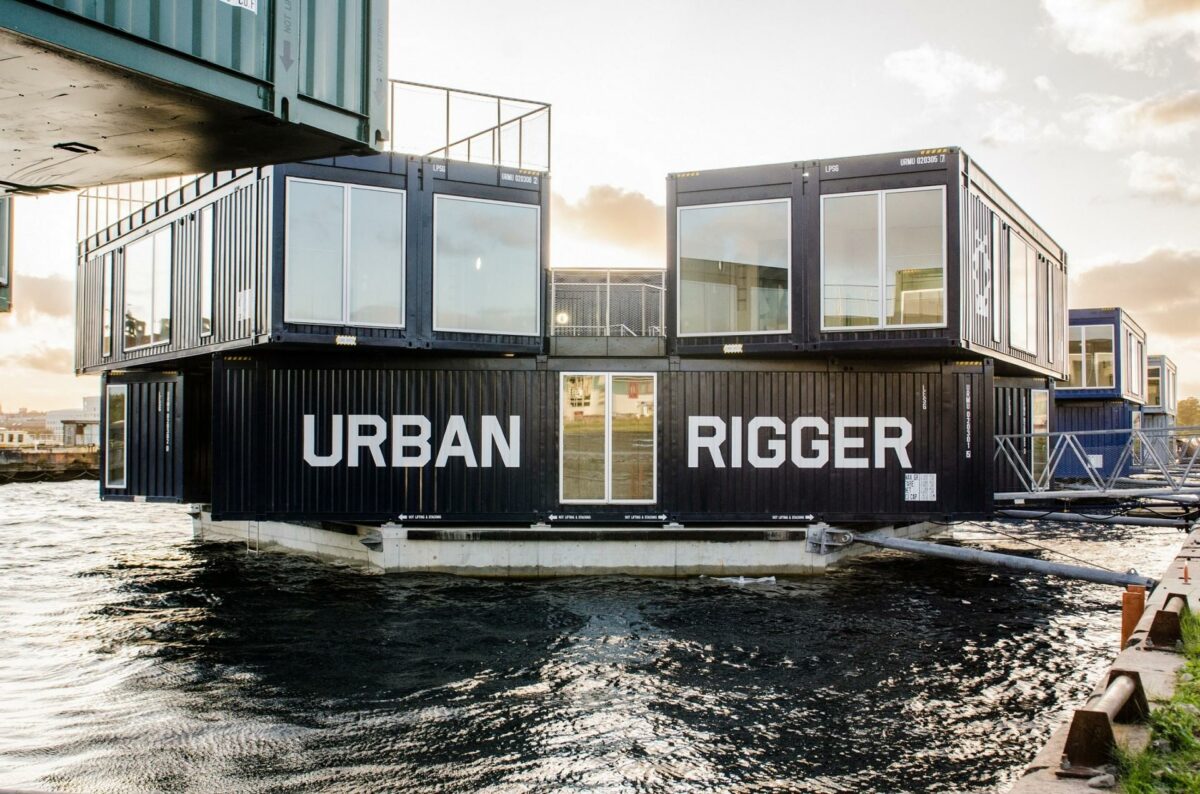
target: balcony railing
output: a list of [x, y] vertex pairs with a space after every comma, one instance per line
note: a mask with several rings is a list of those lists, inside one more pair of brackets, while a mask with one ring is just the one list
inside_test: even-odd
[[659, 270], [553, 269], [551, 273], [551, 336], [601, 336], [664, 337], [664, 272]]

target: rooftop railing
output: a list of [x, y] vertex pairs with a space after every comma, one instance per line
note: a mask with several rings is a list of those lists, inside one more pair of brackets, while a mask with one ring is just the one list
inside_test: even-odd
[[664, 337], [664, 270], [649, 270], [553, 269], [551, 273], [551, 336], [601, 336]]

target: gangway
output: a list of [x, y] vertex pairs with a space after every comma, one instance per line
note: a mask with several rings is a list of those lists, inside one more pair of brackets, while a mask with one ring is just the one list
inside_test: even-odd
[[[1139, 428], [1045, 433], [1003, 434], [995, 436], [994, 466], [998, 488], [994, 494], [997, 516], [1097, 523], [1114, 522], [1188, 528], [1200, 517], [1200, 426], [1145, 429]], [[1070, 510], [1057, 509], [1069, 504]]]

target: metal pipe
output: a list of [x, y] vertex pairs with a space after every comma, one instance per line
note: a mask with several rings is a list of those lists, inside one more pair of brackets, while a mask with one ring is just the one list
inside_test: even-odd
[[1117, 586], [1140, 585], [1151, 589], [1157, 584], [1156, 580], [1139, 574], [1108, 571], [1096, 568], [1052, 562], [1039, 559], [939, 544], [931, 542], [872, 535], [856, 535], [853, 540], [867, 545], [963, 562], [993, 565], [1014, 570], [1026, 571]]
[[1115, 720], [1136, 690], [1136, 682], [1128, 675], [1115, 675], [1099, 700], [1092, 706], [1090, 710], [1105, 712], [1111, 720]]
[[1042, 511], [1030, 510], [1005, 509], [996, 511], [997, 516], [1012, 518], [1094, 523], [1101, 524], [1120, 524], [1140, 526], [1182, 528], [1187, 528], [1191, 526], [1190, 522], [1180, 519], [1157, 518], [1121, 515], [1102, 517], [1066, 512], [1055, 512], [1047, 513]]

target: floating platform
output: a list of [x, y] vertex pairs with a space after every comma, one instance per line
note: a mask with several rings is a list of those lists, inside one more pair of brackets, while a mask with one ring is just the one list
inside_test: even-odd
[[[876, 550], [863, 544], [842, 543], [837, 530], [830, 530], [830, 542], [821, 542], [826, 525], [803, 528], [750, 527], [566, 528], [534, 527], [518, 528], [472, 527], [444, 528], [251, 521], [213, 521], [208, 511], [193, 512], [193, 531], [198, 540], [244, 542], [249, 549], [298, 553], [388, 572], [450, 574], [494, 578], [547, 578], [584, 575], [623, 574], [662, 577], [804, 575], [820, 574], [853, 557]], [[910, 539], [926, 538], [945, 529], [937, 524], [924, 522], [878, 529], [875, 534]]]

